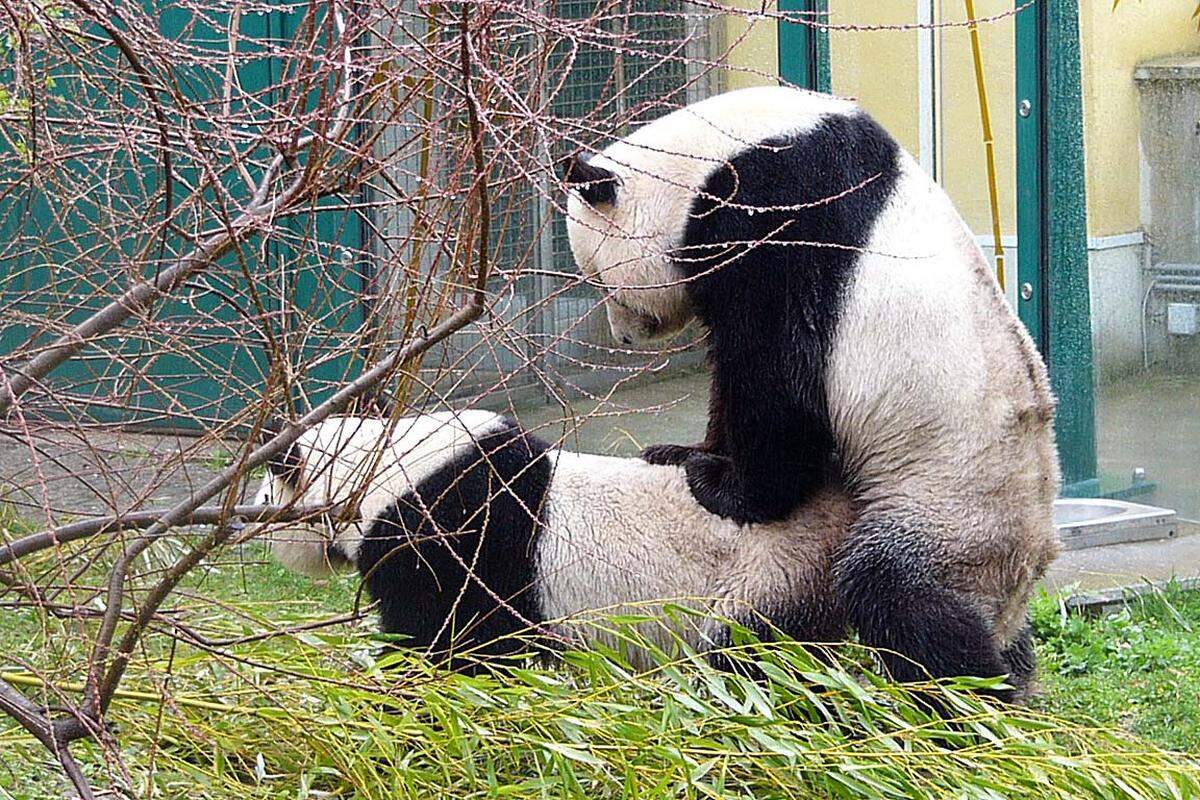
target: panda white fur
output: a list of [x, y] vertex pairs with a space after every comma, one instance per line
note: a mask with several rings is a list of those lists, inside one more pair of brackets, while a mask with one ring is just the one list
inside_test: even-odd
[[[345, 563], [356, 566], [380, 608], [381, 628], [468, 670], [474, 661], [452, 655], [470, 650], [473, 656], [499, 656], [521, 650], [529, 640], [511, 636], [532, 628], [557, 635], [602, 637], [601, 628], [566, 623], [593, 615], [672, 600], [737, 620], [763, 633], [764, 619], [801, 641], [839, 641], [847, 634], [847, 617], [834, 592], [833, 559], [855, 517], [845, 495], [832, 486], [818, 491], [785, 521], [755, 526], [751, 533], [702, 509], [691, 496], [682, 468], [552, 449], [504, 417], [481, 411], [433, 414], [388, 422], [377, 418], [334, 417], [303, 435], [286, 459], [274, 465], [258, 492], [258, 502], [321, 504], [358, 500], [361, 521], [294, 525], [269, 529], [270, 550], [286, 567], [319, 576]], [[664, 646], [673, 634], [702, 650], [727, 640], [715, 621], [699, 625], [650, 625], [644, 632]], [[1011, 682], [1023, 688], [1032, 676], [1027, 639], [1008, 653]], [[995, 596], [997, 610], [1023, 599]], [[998, 587], [983, 582], [981, 593]]]
[[762, 87], [726, 93], [675, 111], [638, 129], [591, 158], [577, 157], [567, 168], [569, 237], [577, 264], [604, 285], [613, 337], [631, 343], [670, 335], [695, 317], [705, 329], [713, 376], [708, 436], [702, 445], [649, 447], [645, 459], [684, 466], [692, 494], [707, 510], [745, 524], [783, 518], [822, 489], [827, 460], [837, 457], [859, 515], [834, 564], [837, 591], [852, 623], [866, 643], [903, 654], [888, 661], [895, 676], [915, 678], [921, 664], [935, 675], [993, 675], [1005, 671], [1004, 648], [1021, 645], [1027, 596], [1058, 551], [1051, 510], [1060, 483], [1046, 370], [1029, 337], [1005, 301], [985, 258], [945, 194], [876, 122], [848, 100], [781, 87]]

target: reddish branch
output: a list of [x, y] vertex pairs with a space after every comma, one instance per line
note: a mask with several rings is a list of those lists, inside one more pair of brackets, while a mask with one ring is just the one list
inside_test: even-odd
[[[82, 520], [24, 536], [6, 545], [0, 546], [0, 567], [36, 552], [90, 537], [122, 531], [145, 529], [154, 525], [167, 513], [167, 509], [153, 509]], [[189, 514], [182, 525], [222, 525], [239, 522], [289, 522], [311, 518], [324, 513], [337, 513], [337, 507], [328, 505], [318, 506], [237, 505], [230, 507], [199, 507]]]

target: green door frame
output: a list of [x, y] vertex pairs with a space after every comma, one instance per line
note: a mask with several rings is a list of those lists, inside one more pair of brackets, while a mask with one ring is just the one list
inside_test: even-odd
[[1041, 0], [1032, 5], [1016, 0], [1016, 71], [1018, 312], [1048, 363], [1053, 390], [1059, 401], [1056, 424], [1065, 496], [1094, 496], [1099, 493], [1095, 432], [1095, 406], [1086, 223], [1085, 173], [1081, 91], [1081, 61], [1077, 1], [1073, 0]]
[[[790, 84], [821, 92], [831, 92], [831, 80], [828, 29], [803, 22], [786, 22], [780, 19], [777, 40], [779, 72], [782, 79]], [[778, 9], [782, 14], [792, 19], [823, 22], [827, 18], [828, 0], [779, 0]]]
[[[1081, 61], [1077, 0], [1015, 0], [1016, 18], [1017, 165], [1018, 313], [1048, 363], [1053, 390], [1059, 399], [1056, 427], [1066, 496], [1093, 496], [1099, 493], [1095, 431], [1095, 408], [1086, 225], [1086, 209], [1081, 90]], [[784, 81], [819, 91], [830, 91], [830, 64], [827, 28], [780, 20], [778, 36], [779, 74]], [[828, 0], [779, 0], [778, 11], [795, 19], [824, 19]]]

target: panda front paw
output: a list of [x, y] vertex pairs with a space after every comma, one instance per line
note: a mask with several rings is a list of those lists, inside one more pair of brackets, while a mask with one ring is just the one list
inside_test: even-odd
[[727, 458], [700, 451], [693, 451], [684, 464], [689, 488], [697, 502], [710, 513], [733, 521], [740, 525], [766, 521], [764, 517], [748, 506], [742, 484], [732, 461]]
[[650, 446], [642, 450], [640, 458], [650, 464], [656, 465], [679, 466], [684, 465], [693, 453], [705, 451], [703, 445], [692, 445], [660, 444]]
[[774, 522], [787, 517], [795, 504], [786, 498], [763, 492], [764, 487], [748, 483], [730, 458], [700, 451], [691, 453], [684, 465], [692, 495], [704, 510], [742, 525], [753, 523]]

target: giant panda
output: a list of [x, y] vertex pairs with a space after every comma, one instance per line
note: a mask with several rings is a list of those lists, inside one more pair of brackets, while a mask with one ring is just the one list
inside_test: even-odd
[[[734, 524], [706, 512], [691, 498], [682, 469], [636, 459], [580, 454], [550, 447], [505, 417], [485, 411], [437, 412], [393, 421], [370, 417], [333, 417], [302, 435], [285, 460], [273, 463], [257, 494], [257, 502], [304, 505], [357, 502], [358, 514], [347, 518], [267, 527], [270, 552], [288, 569], [317, 577], [344, 565], [356, 567], [379, 608], [380, 626], [460, 669], [471, 669], [473, 658], [509, 655], [539, 639], [601, 640], [605, 627], [577, 623], [625, 609], [649, 610], [671, 601], [713, 612], [699, 627], [680, 619], [647, 626], [645, 636], [665, 648], [674, 636], [701, 651], [726, 642], [716, 618], [735, 619], [765, 635], [767, 623], [800, 640], [832, 642], [844, 639], [847, 625], [833, 597], [830, 560], [853, 515], [845, 496], [833, 487], [817, 494], [788, 520], [762, 527], [751, 540]], [[647, 654], [634, 651], [634, 662], [646, 667]]]
[[[643, 635], [664, 649], [677, 637], [700, 652], [727, 643], [727, 630], [717, 619], [735, 619], [765, 637], [773, 627], [800, 641], [831, 642], [846, 638], [848, 618], [834, 591], [834, 559], [854, 519], [854, 509], [834, 481], [811, 496], [784, 521], [755, 525], [751, 536], [733, 522], [708, 513], [692, 497], [682, 468], [637, 459], [581, 454], [550, 447], [505, 417], [478, 410], [436, 413], [390, 421], [372, 417], [333, 417], [304, 434], [285, 458], [272, 465], [257, 493], [258, 503], [357, 503], [357, 516], [266, 527], [270, 550], [283, 565], [308, 575], [325, 575], [342, 565], [356, 567], [379, 607], [380, 627], [458, 669], [473, 670], [483, 658], [501, 657], [564, 638], [583, 644], [607, 640], [604, 627], [575, 624], [630, 607], [647, 613], [666, 600], [713, 612], [700, 620], [661, 615], [661, 623], [644, 626]], [[1024, 599], [1002, 595], [1005, 585], [984, 565], [977, 577], [976, 595], [990, 597], [997, 617]], [[1006, 652], [1008, 682], [1023, 693], [1033, 679], [1027, 640]], [[649, 654], [636, 649], [628, 655], [637, 666], [649, 666]]]
[[1007, 671], [1006, 648], [1029, 649], [1024, 631], [1027, 597], [1058, 551], [1051, 510], [1060, 481], [1046, 370], [1028, 335], [1005, 301], [986, 260], [945, 194], [875, 121], [849, 100], [783, 87], [760, 87], [728, 92], [676, 110], [630, 133], [591, 157], [577, 156], [567, 164], [567, 231], [577, 265], [604, 289], [612, 334], [623, 343], [644, 342], [671, 335], [696, 318], [705, 332], [712, 379], [708, 434], [703, 444], [653, 446], [642, 454], [650, 462], [683, 465], [692, 494], [704, 509], [750, 527], [784, 518], [823, 490], [827, 461], [836, 458], [858, 515], [833, 564], [837, 595], [862, 641], [895, 654], [886, 659], [894, 676], [907, 681], [921, 674], [991, 676]]

